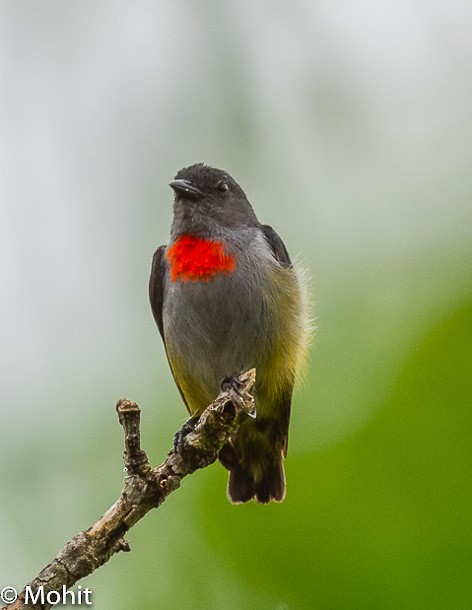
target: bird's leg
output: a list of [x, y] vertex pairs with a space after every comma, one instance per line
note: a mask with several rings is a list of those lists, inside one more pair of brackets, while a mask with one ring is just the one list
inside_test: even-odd
[[[245, 384], [239, 380], [239, 374], [235, 374], [224, 378], [221, 383], [221, 391], [227, 391], [231, 389], [242, 398], [244, 398], [242, 391], [241, 393], [241, 388], [245, 388]], [[252, 418], [256, 418], [256, 411], [255, 406], [252, 411], [247, 414]]]
[[174, 452], [181, 453], [183, 448], [183, 443], [184, 439], [189, 433], [193, 432], [198, 422], [200, 417], [199, 415], [195, 415], [186, 421], [179, 431], [177, 431], [174, 436]]
[[221, 382], [221, 387], [220, 385], [222, 391], [227, 391], [231, 389], [235, 391], [239, 396], [243, 397], [243, 396], [240, 390], [244, 385], [239, 379], [239, 374], [234, 374], [224, 378]]

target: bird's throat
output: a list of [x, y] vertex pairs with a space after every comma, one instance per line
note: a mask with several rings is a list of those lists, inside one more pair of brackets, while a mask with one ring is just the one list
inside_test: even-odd
[[184, 234], [166, 251], [166, 258], [170, 266], [170, 276], [172, 282], [180, 281], [187, 282], [210, 281], [216, 274], [231, 274], [236, 267], [236, 258], [228, 253], [223, 242], [199, 238], [192, 235]]

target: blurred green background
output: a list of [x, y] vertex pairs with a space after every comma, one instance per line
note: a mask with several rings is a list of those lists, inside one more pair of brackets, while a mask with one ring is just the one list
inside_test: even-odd
[[156, 466], [164, 457], [186, 413], [171, 379], [147, 300], [147, 282], [152, 252], [167, 239], [171, 216], [170, 181], [179, 168], [200, 160], [228, 170], [242, 184], [261, 221], [273, 225], [309, 272], [317, 330], [306, 378], [295, 396], [287, 469], [288, 495], [283, 505], [233, 507], [226, 501], [226, 472], [217, 464], [185, 480], [181, 489], [129, 533], [132, 553], [120, 555], [81, 584], [92, 589], [94, 608], [296, 609], [301, 608], [468, 608], [472, 606], [471, 474], [472, 336], [472, 86], [471, 5], [464, 1], [401, 2], [383, 1], [205, 2], [3, 0], [0, 9], [1, 256], [0, 261], [1, 402], [0, 485], [0, 586], [24, 586], [76, 532], [91, 525], [119, 494], [122, 486], [122, 435], [113, 407], [120, 396], [136, 400], [143, 410], [143, 444]]

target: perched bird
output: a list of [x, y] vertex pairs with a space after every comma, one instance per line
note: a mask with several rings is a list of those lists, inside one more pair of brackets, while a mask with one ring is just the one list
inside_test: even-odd
[[256, 417], [247, 419], [220, 452], [219, 459], [229, 471], [228, 496], [233, 503], [246, 502], [254, 498], [259, 502], [282, 501], [285, 496], [285, 478], [283, 460], [287, 453], [290, 412], [294, 383], [306, 350], [310, 332], [306, 309], [306, 291], [300, 276], [293, 266], [284, 243], [272, 228], [259, 222], [243, 190], [227, 172], [198, 163], [179, 171], [170, 185], [174, 191], [173, 220], [168, 244], [158, 248], [154, 255], [149, 288], [152, 311], [162, 338], [173, 377], [190, 414], [198, 417], [218, 393], [223, 379], [255, 367], [257, 372], [254, 392]]

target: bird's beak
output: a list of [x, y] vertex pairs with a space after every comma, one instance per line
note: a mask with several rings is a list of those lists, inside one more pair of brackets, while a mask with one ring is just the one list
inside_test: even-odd
[[187, 198], [195, 200], [200, 199], [204, 194], [187, 180], [183, 179], [178, 179], [173, 181], [168, 185], [178, 194], [182, 194]]

